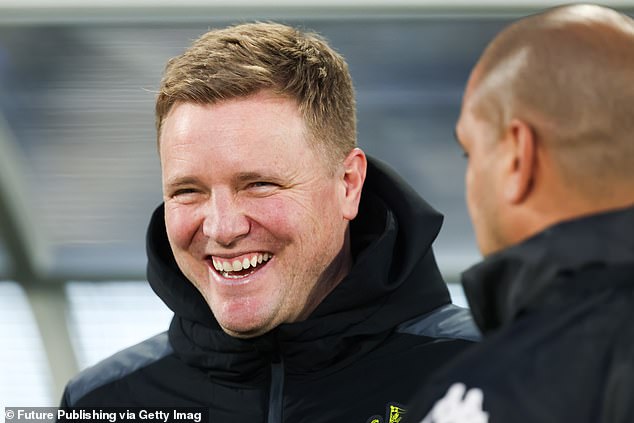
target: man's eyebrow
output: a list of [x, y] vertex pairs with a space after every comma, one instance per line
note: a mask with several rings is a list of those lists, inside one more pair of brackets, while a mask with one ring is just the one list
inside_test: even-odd
[[201, 181], [197, 178], [189, 176], [187, 176], [181, 177], [177, 176], [176, 177], [172, 177], [167, 180], [165, 185], [167, 186], [174, 187], [186, 185], [192, 185], [197, 184]]
[[239, 181], [243, 181], [257, 179], [262, 177], [263, 176], [261, 173], [257, 172], [241, 172], [236, 175], [235, 179]]
[[239, 182], [245, 182], [263, 179], [271, 179], [276, 180], [280, 178], [277, 175], [270, 173], [266, 175], [260, 172], [254, 171], [248, 172], [240, 172], [235, 176], [235, 180]]
[[460, 149], [462, 152], [466, 153], [466, 151], [467, 151], [465, 146], [461, 140], [459, 136], [456, 128], [454, 128], [453, 132], [454, 136], [454, 140], [455, 140], [457, 145]]
[[457, 133], [457, 129], [455, 127], [453, 131], [454, 141], [457, 142], [460, 146], [462, 149], [462, 145], [459, 138]]

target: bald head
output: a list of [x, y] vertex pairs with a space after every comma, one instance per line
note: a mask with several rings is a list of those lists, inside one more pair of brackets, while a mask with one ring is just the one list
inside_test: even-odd
[[[574, 5], [556, 8], [521, 20], [510, 26], [497, 36], [485, 51], [472, 74], [465, 97], [465, 107], [471, 107], [475, 115], [491, 123], [501, 133], [513, 119], [521, 119], [531, 127], [538, 142], [549, 151], [563, 179], [575, 190], [589, 198], [623, 196], [623, 186], [634, 187], [634, 20], [610, 9], [591, 5]], [[630, 203], [634, 201], [631, 187], [629, 191]]]

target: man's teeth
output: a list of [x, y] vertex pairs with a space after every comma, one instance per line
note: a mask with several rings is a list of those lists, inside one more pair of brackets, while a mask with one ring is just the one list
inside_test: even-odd
[[220, 272], [234, 272], [256, 267], [262, 263], [267, 261], [273, 256], [268, 253], [258, 253], [246, 257], [241, 260], [226, 261], [222, 261], [218, 259], [212, 259], [214, 268]]

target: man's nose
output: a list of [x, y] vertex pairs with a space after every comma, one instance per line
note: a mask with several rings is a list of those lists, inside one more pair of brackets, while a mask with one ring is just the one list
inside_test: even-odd
[[250, 223], [244, 212], [236, 202], [235, 196], [228, 192], [214, 192], [211, 196], [208, 203], [203, 224], [203, 234], [220, 245], [228, 248], [244, 237], [250, 232]]

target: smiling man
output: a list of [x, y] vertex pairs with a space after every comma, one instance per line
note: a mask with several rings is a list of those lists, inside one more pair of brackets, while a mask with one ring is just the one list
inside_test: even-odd
[[366, 168], [366, 156], [358, 149], [352, 149], [334, 173], [327, 165], [327, 158], [314, 151], [305, 139], [305, 125], [295, 100], [264, 90], [243, 98], [228, 100], [212, 105], [186, 102], [174, 105], [163, 121], [160, 148], [165, 198], [165, 220], [169, 241], [180, 269], [201, 293], [223, 330], [234, 337], [251, 337], [264, 334], [282, 323], [304, 320], [349, 271], [352, 263], [347, 225], [356, 215]]
[[399, 422], [406, 411], [404, 406], [421, 380], [470, 345], [477, 336], [468, 312], [451, 305], [447, 289], [439, 274], [431, 247], [441, 225], [441, 217], [387, 167], [369, 158], [357, 147], [354, 93], [346, 62], [319, 37], [277, 24], [246, 24], [206, 33], [185, 52], [168, 63], [156, 103], [158, 138], [165, 203], [153, 214], [148, 233], [148, 278], [153, 289], [176, 314], [168, 331], [108, 359], [71, 380], [64, 395], [64, 406], [196, 405], [209, 407], [211, 422]]
[[634, 423], [634, 56], [634, 20], [613, 10], [593, 5], [572, 5], [553, 9], [518, 21], [500, 33], [485, 50], [469, 78], [455, 133], [468, 158], [466, 173], [466, 199], [484, 261], [463, 273], [463, 285], [476, 321], [486, 338], [451, 366], [431, 378], [415, 402], [407, 421], [419, 423], [551, 422]]

